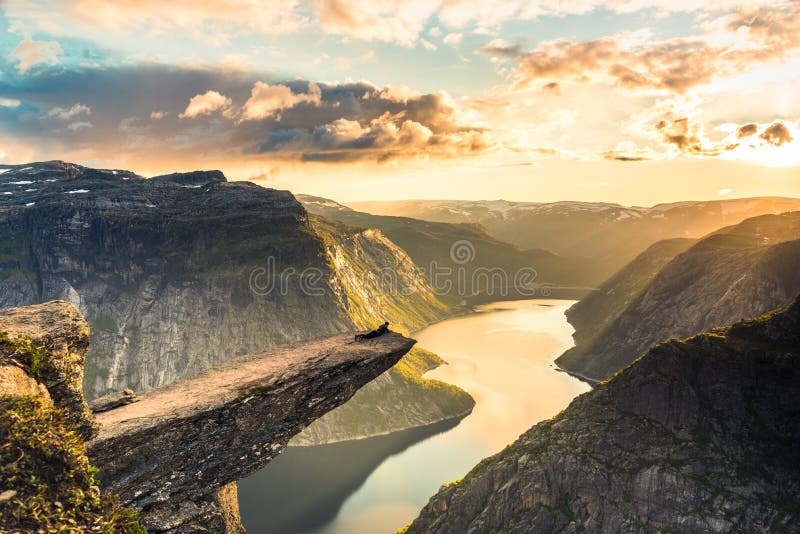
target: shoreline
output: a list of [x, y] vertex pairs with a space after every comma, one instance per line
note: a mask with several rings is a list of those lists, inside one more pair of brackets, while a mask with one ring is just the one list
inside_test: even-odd
[[586, 376], [578, 372], [568, 370], [559, 366], [554, 359], [553, 364], [556, 371], [564, 373], [569, 375], [587, 384], [594, 389], [598, 385], [603, 381], [595, 379]]
[[[440, 424], [448, 422], [460, 422], [471, 414], [477, 404], [474, 398], [470, 395], [474, 402], [471, 408], [458, 414], [433, 420], [422, 425], [407, 426], [391, 430], [341, 439], [309, 444], [292, 444], [291, 440], [287, 447], [296, 448], [307, 448], [361, 441], [413, 430], [422, 430]], [[570, 301], [575, 299], [552, 297], [540, 297], [529, 298], [506, 298], [499, 300], [468, 304], [457, 307], [455, 312], [435, 321], [426, 324], [413, 332], [409, 332], [408, 336], [414, 338], [417, 333], [439, 323], [449, 320], [470, 315], [483, 313], [478, 308], [496, 303], [509, 302], [517, 302], [523, 300], [537, 301], [542, 300], [565, 300]], [[578, 373], [574, 373], [560, 367], [556, 364], [554, 359], [552, 363], [556, 371], [568, 374], [594, 388], [599, 382]], [[424, 379], [429, 372], [449, 363], [442, 358], [443, 363], [427, 370], [421, 375]], [[459, 386], [447, 382], [443, 383], [456, 387], [469, 394]], [[440, 380], [430, 378], [427, 380]]]
[[319, 443], [309, 444], [291, 444], [291, 439], [289, 444], [287, 444], [287, 448], [302, 448], [306, 449], [316, 447], [321, 447], [330, 445], [357, 442], [404, 432], [415, 430], [423, 430], [430, 427], [444, 423], [451, 422], [459, 422], [471, 414], [474, 408], [475, 404], [469, 409], [459, 414], [447, 417], [440, 418], [423, 425], [410, 426], [393, 430], [355, 437], [347, 439], [327, 441]]

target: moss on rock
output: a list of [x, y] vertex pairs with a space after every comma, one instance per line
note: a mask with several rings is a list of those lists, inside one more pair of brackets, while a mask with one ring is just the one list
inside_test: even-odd
[[115, 497], [101, 493], [95, 476], [97, 471], [87, 460], [83, 439], [70, 423], [65, 411], [51, 405], [43, 399], [31, 396], [18, 397], [6, 395], [0, 397], [0, 495], [5, 501], [0, 509], [0, 530], [15, 532], [85, 532], [144, 533], [145, 529], [137, 521], [134, 513], [119, 506]]

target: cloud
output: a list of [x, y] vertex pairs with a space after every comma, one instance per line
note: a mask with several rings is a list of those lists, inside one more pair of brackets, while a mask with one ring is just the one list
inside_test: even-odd
[[463, 39], [463, 33], [450, 33], [443, 38], [443, 43], [455, 46], [461, 43]]
[[164, 111], [152, 111], [149, 115], [151, 119], [156, 120], [160, 120], [167, 116], [168, 113]]
[[785, 143], [792, 142], [793, 138], [787, 126], [781, 122], [775, 122], [767, 127], [759, 137], [771, 145], [776, 146], [781, 146]]
[[280, 84], [272, 85], [259, 81], [252, 88], [251, 95], [245, 104], [241, 112], [240, 121], [255, 120], [271, 117], [280, 117], [280, 112], [304, 103], [314, 106], [319, 106], [321, 102], [321, 91], [318, 85], [309, 82], [307, 93], [294, 93], [290, 87]]
[[79, 122], [74, 122], [68, 125], [67, 129], [74, 132], [78, 132], [82, 130], [93, 128], [93, 123], [86, 121], [77, 121]]
[[197, 94], [191, 98], [185, 110], [179, 114], [179, 118], [193, 118], [210, 114], [216, 111], [226, 109], [230, 107], [232, 103], [231, 99], [216, 91], [210, 90], [202, 94]]
[[49, 117], [53, 117], [64, 120], [68, 120], [82, 114], [91, 115], [92, 111], [90, 106], [78, 103], [74, 103], [71, 107], [66, 108], [57, 106], [48, 111], [47, 116]]
[[719, 16], [707, 25], [707, 33], [698, 36], [650, 42], [646, 33], [619, 34], [581, 42], [562, 39], [541, 42], [532, 51], [522, 52], [518, 45], [511, 45], [502, 40], [494, 40], [483, 47], [480, 52], [497, 57], [515, 59], [517, 63], [515, 88], [523, 89], [535, 82], [571, 81], [575, 82], [608, 81], [629, 89], [657, 90], [682, 93], [696, 86], [708, 83], [717, 77], [737, 75], [747, 71], [755, 63], [784, 59], [790, 51], [800, 48], [800, 4], [794, 3], [790, 5], [739, 10]]
[[[81, 161], [114, 157], [118, 164], [138, 160], [182, 162], [194, 166], [204, 161], [361, 161], [382, 162], [412, 158], [444, 158], [482, 154], [503, 146], [498, 134], [486, 127], [478, 109], [443, 92], [423, 93], [404, 86], [376, 86], [367, 82], [330, 83], [301, 80], [266, 81], [233, 71], [168, 67], [161, 65], [57, 71], [46, 77], [30, 77], [12, 85], [0, 80], [0, 95], [21, 101], [20, 110], [0, 113], [0, 138], [13, 131], [14, 139], [35, 147], [39, 157], [45, 158], [56, 151], [64, 157], [76, 153]], [[28, 121], [31, 110], [51, 110], [54, 115], [71, 116], [73, 123], [91, 110], [93, 117], [100, 117], [93, 127], [78, 127], [68, 136], [57, 132], [45, 121]], [[157, 110], [158, 118], [147, 119]]]
[[17, 46], [8, 56], [12, 62], [18, 62], [17, 68], [19, 72], [24, 74], [32, 67], [39, 64], [52, 65], [58, 64], [58, 56], [65, 54], [59, 43], [55, 41], [36, 41], [29, 39], [23, 39]]
[[557, 82], [550, 82], [542, 85], [542, 92], [547, 93], [556, 94], [560, 94], [561, 88], [560, 84]]
[[172, 0], [168, 3], [158, 0], [64, 0], [55, 4], [46, 0], [28, 0], [24, 2], [10, 2], [4, 7], [9, 18], [37, 22], [52, 32], [73, 33], [80, 36], [90, 29], [98, 29], [118, 35], [122, 33], [136, 34], [143, 31], [159, 33], [181, 33], [213, 46], [224, 44], [232, 30], [247, 30], [269, 34], [294, 32], [309, 22], [308, 16], [300, 9], [301, 0]]
[[433, 51], [437, 50], [438, 47], [433, 43], [425, 39], [420, 39], [420, 43], [426, 50]]
[[424, 28], [425, 22], [434, 14], [437, 7], [435, 1], [413, 0], [409, 1], [391, 0], [380, 2], [368, 0], [315, 0], [310, 3], [311, 11], [322, 30], [328, 33], [339, 34], [365, 40], [378, 40], [391, 42], [410, 47], [415, 45]]
[[518, 43], [513, 45], [500, 38], [498, 38], [491, 41], [479, 49], [479, 52], [485, 54], [497, 57], [516, 58], [522, 54], [522, 45]]
[[10, 108], [16, 108], [20, 106], [21, 102], [20, 100], [16, 99], [12, 99], [0, 97], [0, 106]]
[[739, 127], [736, 132], [736, 136], [740, 139], [754, 135], [758, 130], [758, 125], [754, 123], [749, 123]]

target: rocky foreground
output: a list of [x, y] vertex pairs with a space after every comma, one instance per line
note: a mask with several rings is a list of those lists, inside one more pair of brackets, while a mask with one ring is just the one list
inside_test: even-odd
[[800, 339], [800, 298], [790, 307], [684, 340], [674, 340], [652, 347], [643, 357], [594, 390], [579, 397], [561, 414], [530, 429], [502, 452], [481, 462], [462, 480], [442, 487], [405, 533], [547, 532], [611, 532], [634, 533], [659, 532], [800, 532]]
[[[31, 518], [26, 502], [43, 502], [39, 508], [67, 509], [77, 505], [74, 490], [60, 495], [61, 481], [69, 479], [57, 458], [64, 441], [71, 444], [70, 458], [84, 467], [85, 482], [79, 493], [97, 493], [83, 450], [83, 440], [88, 438], [87, 456], [98, 469], [101, 490], [118, 495], [120, 505], [140, 511], [140, 519], [150, 532], [197, 532], [200, 528], [213, 532], [241, 532], [235, 507], [235, 481], [262, 467], [279, 454], [289, 439], [318, 417], [347, 401], [359, 388], [387, 370], [414, 346], [414, 341], [393, 332], [366, 342], [354, 342], [352, 334], [342, 334], [246, 355], [194, 377], [139, 395], [137, 401], [92, 416], [79, 390], [90, 328], [72, 304], [60, 300], [36, 306], [0, 310], [0, 400], [3, 408], [0, 423], [0, 452], [19, 451], [19, 459], [27, 458], [52, 431], [22, 439], [18, 423], [23, 419], [38, 425], [36, 417], [23, 414], [18, 402], [34, 402], [69, 424], [60, 439], [47, 444], [54, 451], [40, 463], [2, 473], [0, 492], [20, 514], [0, 515], [0, 531], [26, 530], [20, 523]], [[45, 526], [53, 528], [74, 528], [57, 514]], [[49, 481], [39, 492], [25, 481], [36, 479]]]

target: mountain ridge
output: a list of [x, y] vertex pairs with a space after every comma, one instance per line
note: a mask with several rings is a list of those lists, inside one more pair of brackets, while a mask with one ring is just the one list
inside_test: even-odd
[[[599, 332], [577, 320], [575, 338], [578, 344], [557, 359], [556, 363], [564, 369], [595, 381], [607, 378], [659, 340], [696, 334], [717, 325], [729, 323], [743, 317], [752, 316], [789, 303], [800, 290], [800, 274], [796, 267], [800, 262], [800, 212], [790, 212], [778, 215], [762, 215], [716, 231], [669, 260], [648, 282], [627, 297], [627, 305], [614, 311], [615, 316]], [[584, 305], [576, 304], [571, 314], [581, 310]]]
[[800, 488], [800, 346], [800, 296], [788, 307], [686, 339], [662, 342], [595, 389], [576, 398], [564, 412], [531, 428], [503, 451], [482, 461], [464, 479], [444, 485], [403, 533], [512, 532], [709, 532], [799, 532], [800, 524], [796, 496]]

